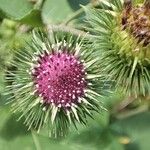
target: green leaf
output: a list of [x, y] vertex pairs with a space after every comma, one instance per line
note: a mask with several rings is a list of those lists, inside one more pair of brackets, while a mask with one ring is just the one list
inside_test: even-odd
[[8, 0], [0, 0], [0, 8], [6, 15], [7, 16], [12, 18], [16, 20], [19, 20], [23, 18], [31, 12], [33, 8], [31, 3], [29, 1], [25, 0], [10, 0], [12, 1]]
[[37, 26], [35, 27], [39, 26], [42, 26], [43, 24], [41, 16], [41, 11], [37, 9], [33, 9], [29, 14], [19, 21], [21, 21], [23, 23], [28, 24], [32, 26]]
[[0, 150], [20, 149], [25, 150], [33, 150], [35, 148], [33, 140], [31, 134], [30, 136], [30, 132], [28, 132], [25, 126], [24, 126], [22, 121], [18, 122], [16, 122], [16, 116], [12, 115], [10, 112], [8, 107], [0, 107], [0, 119], [1, 117], [0, 125]]
[[34, 26], [40, 26], [42, 25], [41, 12], [40, 10], [36, 9], [34, 9], [32, 4], [27, 0], [0, 0], [0, 10], [1, 14], [0, 16], [3, 17], [5, 16], [12, 19], [17, 21], [21, 21], [23, 23], [28, 24]]
[[129, 138], [129, 142], [127, 146], [126, 144], [127, 150], [149, 150], [150, 148], [149, 142], [150, 136], [150, 127], [149, 129], [150, 123], [150, 112], [143, 112], [138, 114], [119, 120], [112, 124], [112, 128], [121, 136], [127, 136]]
[[88, 3], [91, 0], [61, 0], [58, 2], [55, 1], [57, 0], [46, 0], [43, 6], [42, 12], [42, 16], [44, 21], [44, 23], [48, 24], [49, 23], [54, 23], [59, 22], [65, 19], [66, 19], [66, 17], [70, 16], [74, 12], [80, 8], [80, 4], [84, 5]]

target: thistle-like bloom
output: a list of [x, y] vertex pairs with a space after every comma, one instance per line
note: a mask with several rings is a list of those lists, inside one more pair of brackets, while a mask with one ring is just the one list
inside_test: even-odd
[[9, 73], [7, 77], [8, 81], [12, 81], [12, 85], [8, 86], [9, 91], [13, 94], [12, 99], [14, 103], [12, 107], [14, 112], [21, 112], [22, 114], [20, 118], [25, 117], [25, 123], [31, 128], [35, 128], [39, 132], [42, 126], [48, 126], [50, 133], [56, 136], [61, 136], [65, 134], [68, 129], [70, 123], [73, 123], [76, 127], [76, 122], [86, 124], [87, 120], [87, 116], [92, 117], [92, 113], [99, 110], [99, 104], [98, 100], [100, 96], [99, 92], [102, 85], [100, 84], [101, 80], [101, 75], [99, 75], [99, 70], [98, 68], [99, 64], [97, 54], [92, 50], [88, 44], [88, 41], [86, 41], [86, 47], [84, 43], [85, 39], [79, 37], [73, 36], [69, 33], [59, 33], [55, 32], [48, 35], [47, 33], [38, 31], [33, 33], [33, 39], [32, 43], [27, 46], [26, 50], [23, 50], [18, 53], [16, 58], [13, 63], [17, 70]]
[[150, 1], [146, 1], [142, 4], [135, 1], [128, 0], [122, 1], [124, 0], [115, 0], [109, 1], [100, 1], [102, 9], [96, 9], [86, 10], [87, 14], [88, 22], [89, 20], [91, 26], [94, 30], [89, 29], [97, 36], [94, 45], [95, 49], [99, 50], [102, 55], [101, 60], [101, 67], [103, 67], [103, 71], [108, 74], [108, 78], [116, 81], [116, 87], [122, 88], [125, 93], [136, 96], [141, 95], [145, 96], [146, 94], [150, 95]]

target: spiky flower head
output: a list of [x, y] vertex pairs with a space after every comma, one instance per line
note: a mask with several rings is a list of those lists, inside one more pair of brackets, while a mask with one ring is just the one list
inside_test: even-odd
[[[71, 35], [71, 33], [52, 32], [49, 34], [43, 31], [33, 31], [33, 41], [27, 46], [25, 50], [22, 50], [17, 54], [13, 64], [17, 71], [11, 71], [7, 76], [7, 80], [12, 82], [12, 85], [8, 86], [8, 90], [12, 93], [12, 97], [13, 103], [12, 107], [14, 112], [21, 112], [22, 114], [19, 118], [25, 117], [25, 124], [31, 128], [35, 128], [39, 132], [42, 126], [49, 126], [49, 133], [56, 136], [61, 136], [65, 135], [68, 129], [70, 124], [72, 123], [76, 126], [77, 121], [78, 123], [86, 124], [87, 120], [87, 116], [92, 117], [92, 113], [99, 110], [99, 104], [98, 100], [100, 96], [101, 78], [98, 67], [99, 63], [95, 53], [93, 51], [88, 44], [88, 41], [83, 38]], [[85, 46], [84, 41], [87, 45]]]
[[128, 1], [124, 3], [124, 9], [122, 15], [122, 25], [124, 30], [128, 30], [131, 34], [137, 41], [137, 43], [142, 43], [144, 47], [150, 44], [150, 0], [148, 3], [148, 1], [143, 5], [141, 5], [133, 6], [132, 1]]
[[[94, 46], [95, 49], [99, 49], [101, 57], [101, 67], [103, 67], [103, 71], [107, 74], [108, 78], [116, 81], [116, 87], [120, 88], [129, 95], [134, 95], [134, 96], [150, 94], [150, 34], [150, 2], [149, 0], [142, 3], [138, 3], [137, 1], [125, 0], [107, 0], [105, 1], [100, 1], [101, 9], [86, 9], [88, 22], [90, 22], [91, 27], [87, 29], [89, 29], [92, 33], [96, 35]], [[93, 28], [95, 30], [90, 30]]]

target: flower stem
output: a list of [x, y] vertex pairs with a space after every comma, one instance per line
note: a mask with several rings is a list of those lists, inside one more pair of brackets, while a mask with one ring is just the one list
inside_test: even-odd
[[[64, 21], [62, 24], [67, 25], [68, 24], [74, 19], [83, 13], [84, 13], [84, 10], [82, 6], [81, 8], [76, 11], [76, 12], [71, 15], [65, 20]], [[85, 6], [88, 7], [94, 7], [98, 5], [99, 3], [96, 1], [94, 1], [89, 3]]]
[[84, 10], [81, 6], [81, 8], [76, 11], [76, 12], [71, 15], [65, 20], [64, 21], [62, 24], [67, 25], [68, 24], [74, 19], [84, 12]]
[[147, 105], [142, 105], [144, 106], [138, 107], [138, 108], [127, 112], [121, 113], [116, 116], [117, 119], [125, 119], [125, 118], [133, 116], [141, 113], [144, 112], [148, 111], [149, 109]]
[[78, 29], [73, 28], [69, 26], [61, 25], [47, 25], [47, 29], [50, 34], [52, 31], [62, 31], [74, 34], [75, 35], [83, 37], [90, 38], [94, 37], [94, 36], [86, 32], [82, 31]]
[[36, 150], [42, 150], [38, 139], [33, 130], [32, 128], [31, 131], [31, 132], [34, 144], [35, 144]]

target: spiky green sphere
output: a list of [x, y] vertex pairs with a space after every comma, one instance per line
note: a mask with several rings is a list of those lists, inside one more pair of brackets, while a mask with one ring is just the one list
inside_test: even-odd
[[94, 44], [94, 49], [99, 50], [99, 54], [101, 58], [101, 67], [109, 79], [116, 81], [116, 87], [123, 90], [126, 94], [136, 96], [141, 95], [145, 96], [146, 94], [150, 95], [150, 1], [146, 1], [142, 3], [138, 3], [137, 1], [125, 0], [126, 1], [120, 0], [107, 0], [105, 1], [100, 1], [101, 9], [85, 9], [87, 14], [87, 20], [90, 24], [90, 27], [86, 28], [95, 35]]
[[[12, 63], [15, 70], [10, 72], [7, 76], [7, 80], [13, 84], [7, 87], [9, 93], [13, 94], [11, 98], [13, 102], [12, 106], [13, 112], [20, 112], [21, 114], [20, 118], [25, 117], [25, 124], [30, 128], [28, 129], [35, 128], [39, 132], [42, 127], [44, 126], [48, 127], [49, 133], [53, 136], [61, 136], [65, 135], [68, 129], [70, 124], [73, 123], [76, 127], [76, 123], [86, 124], [87, 120], [87, 116], [92, 117], [94, 111], [98, 112], [101, 105], [98, 100], [102, 96], [100, 95], [102, 84], [102, 74], [101, 76], [98, 68], [99, 64], [98, 58], [95, 53], [88, 44], [88, 40], [83, 39], [83, 38], [71, 35], [71, 33], [52, 32], [48, 33], [43, 31], [33, 31], [33, 39], [31, 43], [29, 43], [27, 47], [16, 54], [16, 57]], [[86, 45], [84, 44], [86, 41]]]

